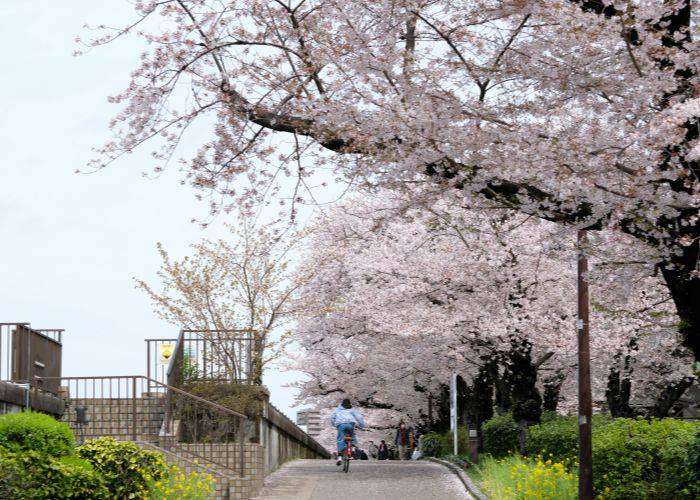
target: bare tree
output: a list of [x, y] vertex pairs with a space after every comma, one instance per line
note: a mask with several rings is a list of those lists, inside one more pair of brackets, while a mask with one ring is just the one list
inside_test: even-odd
[[272, 332], [289, 322], [295, 315], [293, 296], [305, 279], [304, 273], [293, 272], [290, 262], [292, 252], [303, 236], [297, 232], [278, 236], [268, 228], [255, 228], [245, 221], [238, 227], [229, 226], [233, 235], [232, 242], [221, 240], [212, 241], [206, 239], [192, 245], [192, 253], [179, 260], [173, 260], [160, 242], [157, 247], [162, 259], [162, 266], [157, 274], [160, 280], [160, 290], [137, 278], [137, 287], [146, 292], [153, 304], [155, 313], [168, 322], [183, 328], [210, 331], [203, 334], [211, 343], [218, 362], [224, 364], [236, 378], [241, 378], [243, 368], [236, 356], [235, 341], [231, 343], [232, 330], [243, 331], [252, 338], [251, 371], [248, 375], [253, 383], [261, 384], [264, 365], [281, 354], [290, 332], [283, 332], [278, 339], [273, 339]]

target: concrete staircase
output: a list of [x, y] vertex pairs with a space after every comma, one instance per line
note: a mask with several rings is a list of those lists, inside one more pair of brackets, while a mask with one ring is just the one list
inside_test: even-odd
[[[109, 436], [119, 440], [127, 440], [137, 442], [142, 448], [162, 453], [168, 464], [177, 466], [184, 471], [211, 474], [215, 482], [215, 498], [248, 500], [261, 487], [264, 473], [263, 454], [260, 445], [246, 443], [244, 450], [244, 472], [255, 476], [240, 476], [241, 443], [184, 443], [179, 440], [179, 421], [165, 418], [169, 411], [168, 400], [164, 393], [141, 392], [140, 397], [116, 397], [66, 398], [67, 404], [62, 419], [70, 425], [79, 443], [91, 438]], [[89, 417], [87, 422], [80, 423], [79, 412]]]
[[216, 498], [248, 500], [262, 488], [264, 477], [285, 462], [297, 458], [328, 458], [329, 454], [322, 446], [267, 402], [259, 419], [250, 420], [244, 415], [216, 403], [186, 392], [174, 385], [169, 385], [147, 376], [124, 376], [60, 377], [59, 393], [66, 406], [62, 419], [69, 424], [79, 442], [95, 437], [110, 436], [116, 439], [137, 442], [143, 447], [163, 453], [168, 463], [176, 465], [183, 470], [211, 473], [216, 483]]
[[210, 462], [191, 459], [176, 451], [165, 449], [148, 442], [137, 441], [138, 445], [147, 450], [157, 452], [162, 454], [169, 465], [175, 465], [187, 474], [194, 472], [202, 474], [210, 474], [215, 482], [215, 489], [214, 498], [219, 499], [225, 499], [244, 498], [237, 495], [235, 485], [236, 477], [232, 477], [229, 472], [221, 468]]
[[[163, 394], [145, 394], [139, 398], [85, 398], [71, 399], [63, 416], [63, 420], [69, 423], [73, 429], [78, 439], [82, 436], [91, 437], [112, 436], [116, 439], [147, 442], [152, 441], [154, 437], [158, 437], [166, 411]], [[78, 424], [77, 411], [80, 407], [85, 408], [90, 421], [85, 424]]]

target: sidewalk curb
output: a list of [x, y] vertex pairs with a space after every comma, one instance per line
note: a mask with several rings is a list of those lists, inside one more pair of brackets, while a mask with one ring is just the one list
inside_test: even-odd
[[455, 473], [464, 485], [467, 490], [472, 496], [478, 500], [489, 500], [479, 489], [476, 485], [462, 469], [455, 464], [433, 457], [426, 457], [426, 460], [443, 465]]

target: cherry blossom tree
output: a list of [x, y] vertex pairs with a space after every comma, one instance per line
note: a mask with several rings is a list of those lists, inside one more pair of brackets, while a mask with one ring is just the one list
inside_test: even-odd
[[[366, 408], [392, 409], [414, 423], [427, 419], [430, 397], [436, 403], [452, 372], [458, 372], [475, 388], [482, 375], [500, 384], [519, 388], [494, 387], [502, 396], [495, 402], [509, 410], [534, 399], [539, 409], [543, 381], [558, 380], [562, 411], [569, 411], [576, 405], [575, 384], [568, 378], [576, 366], [576, 337], [571, 335], [575, 301], [572, 236], [553, 224], [526, 218], [502, 209], [488, 214], [461, 206], [455, 192], [446, 192], [437, 204], [433, 192], [425, 199], [420, 191], [409, 197], [382, 191], [376, 199], [352, 199], [319, 219], [306, 259], [316, 272], [300, 295], [307, 310], [317, 312], [302, 319], [294, 333], [304, 352], [299, 365], [310, 377], [302, 386], [302, 397], [322, 407], [347, 394]], [[594, 308], [593, 363], [596, 399], [603, 403], [610, 373], [633, 340], [638, 348], [630, 359], [635, 368], [625, 374], [633, 383], [635, 393], [660, 394], [670, 385], [692, 381], [688, 358], [674, 329], [677, 318], [660, 278], [653, 276], [655, 253], [624, 235], [604, 232], [593, 239], [593, 284]]]
[[[691, 35], [692, 0], [389, 0], [140, 0], [135, 3], [137, 17], [129, 27], [106, 28], [105, 35], [86, 45], [105, 44], [131, 32], [150, 44], [126, 89], [111, 99], [123, 107], [112, 123], [116, 139], [105, 145], [95, 166], [100, 167], [150, 141], [160, 170], [165, 166], [186, 133], [198, 119], [211, 126], [211, 136], [194, 156], [182, 160], [187, 181], [211, 197], [213, 210], [258, 202], [273, 194], [299, 202], [315, 171], [332, 168], [340, 178], [355, 184], [400, 188], [426, 182], [449, 186], [494, 204], [574, 228], [616, 228], [657, 251], [658, 266], [674, 302], [685, 344], [700, 356], [699, 192], [700, 177], [698, 45]], [[282, 195], [280, 177], [296, 176], [292, 193]]]

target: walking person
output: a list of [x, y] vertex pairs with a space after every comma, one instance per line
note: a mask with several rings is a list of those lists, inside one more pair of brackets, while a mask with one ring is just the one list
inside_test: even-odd
[[409, 451], [412, 447], [413, 443], [413, 437], [412, 430], [408, 429], [403, 421], [400, 421], [399, 426], [396, 433], [395, 440], [395, 444], [398, 449], [398, 460], [407, 460], [410, 458]]
[[357, 445], [357, 440], [355, 430], [355, 426], [364, 427], [365, 423], [363, 418], [359, 411], [353, 408], [349, 399], [345, 398], [337, 408], [331, 413], [330, 420], [331, 425], [337, 429], [337, 446], [338, 454], [337, 465], [341, 465], [343, 451], [345, 447], [345, 434], [352, 435], [352, 445], [355, 449]]
[[378, 447], [378, 460], [388, 460], [389, 456], [389, 451], [388, 446], [385, 441], [386, 440], [381, 440], [381, 441]]

